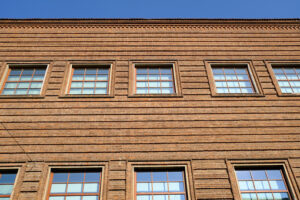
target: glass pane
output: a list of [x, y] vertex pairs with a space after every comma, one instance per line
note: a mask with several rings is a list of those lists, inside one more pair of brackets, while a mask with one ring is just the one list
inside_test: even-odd
[[78, 193], [82, 192], [82, 184], [68, 184], [68, 187], [67, 192], [70, 193]]
[[107, 82], [96, 82], [96, 87], [99, 88], [107, 88], [108, 84]]
[[98, 196], [84, 196], [83, 195], [82, 200], [98, 200]]
[[158, 182], [154, 182], [153, 185], [153, 192], [167, 192], [168, 191], [168, 187], [167, 183], [162, 182], [164, 183]]
[[160, 87], [160, 82], [149, 82], [149, 87]]
[[240, 87], [251, 87], [251, 83], [247, 81], [243, 81], [239, 82]]
[[288, 74], [287, 77], [289, 80], [297, 80], [298, 79], [297, 75]]
[[74, 75], [77, 74], [84, 74], [85, 69], [81, 68], [74, 68]]
[[167, 181], [167, 172], [152, 172], [153, 180], [154, 181]]
[[21, 69], [11, 69], [10, 74], [11, 75], [17, 75], [17, 76], [21, 74]]
[[137, 68], [136, 70], [137, 74], [147, 74], [147, 68]]
[[83, 86], [83, 82], [72, 82], [71, 84], [71, 88], [81, 88]]
[[148, 89], [146, 88], [137, 88], [136, 91], [137, 94], [148, 94]]
[[26, 95], [27, 93], [27, 89], [17, 89], [15, 93], [15, 94], [20, 95]]
[[160, 70], [162, 74], [172, 74], [172, 72], [171, 68], [161, 68]]
[[185, 195], [169, 195], [169, 200], [185, 200]]
[[159, 88], [149, 88], [149, 93], [152, 94], [160, 94], [161, 93], [161, 89]]
[[[160, 80], [160, 76], [158, 75], [149, 75], [149, 80]], [[168, 75], [163, 75], [166, 76], [170, 76]]]
[[153, 200], [168, 200], [168, 195], [154, 195], [153, 198]]
[[227, 83], [229, 88], [230, 87], [239, 87], [239, 83], [237, 82], [233, 82], [229, 81]]
[[21, 76], [20, 80], [23, 81], [30, 81], [32, 77], [30, 76]]
[[96, 88], [95, 93], [96, 94], [107, 94], [107, 89], [102, 89]]
[[137, 77], [137, 80], [147, 80], [148, 78], [148, 76], [146, 75], [137, 75], [136, 79]]
[[86, 183], [84, 184], [84, 188], [83, 192], [86, 193], [97, 193], [98, 191], [98, 187], [99, 189], [98, 183]]
[[81, 94], [81, 91], [83, 90], [79, 89], [70, 89], [69, 95], [70, 94]]
[[87, 88], [94, 88], [95, 86], [95, 82], [84, 82], [84, 87]]
[[159, 74], [159, 69], [157, 68], [149, 68], [149, 73], [152, 74]]
[[86, 75], [85, 78], [85, 80], [96, 80], [96, 75]]
[[247, 74], [247, 70], [245, 69], [235, 69], [236, 73], [239, 74]]
[[251, 88], [241, 88], [242, 93], [254, 93], [253, 89]]
[[300, 81], [290, 81], [291, 86], [296, 87], [300, 87]]
[[16, 174], [11, 174], [7, 173], [5, 174], [0, 174], [0, 184], [6, 183], [4, 184], [8, 184], [7, 183], [13, 184], [15, 180]]
[[179, 171], [175, 172], [177, 171], [172, 172], [171, 170], [169, 173], [168, 171], [168, 181], [183, 181], [183, 172]]
[[100, 172], [86, 172], [85, 178], [85, 182], [99, 182], [100, 180]]
[[81, 200], [81, 196], [68, 196], [67, 195], [66, 200]]
[[84, 173], [72, 173], [74, 172], [70, 173], [69, 178], [69, 182], [83, 182], [84, 177]]
[[173, 82], [161, 82], [161, 87], [173, 87]]
[[82, 95], [83, 94], [94, 94], [94, 88], [90, 89], [83, 89]]
[[257, 200], [256, 194], [250, 193], [243, 193], [242, 195], [241, 193], [242, 199], [243, 200]]
[[172, 75], [161, 75], [161, 80], [172, 80]]
[[251, 178], [250, 171], [248, 170], [236, 170], [236, 173], [238, 180], [251, 180]]
[[136, 87], [148, 87], [148, 82], [137, 82], [136, 85]]
[[29, 83], [28, 82], [24, 82], [24, 83], [21, 82], [19, 83], [17, 88], [29, 88]]
[[274, 190], [285, 190], [286, 189], [285, 185], [283, 181], [270, 181], [271, 189]]
[[35, 71], [35, 75], [44, 75], [46, 70], [44, 69], [36, 69]]
[[292, 89], [290, 88], [281, 88], [282, 93], [293, 93]]
[[287, 79], [285, 75], [276, 75], [276, 78], [279, 80], [286, 80]]
[[65, 193], [66, 189], [66, 184], [52, 184], [50, 193]]
[[239, 181], [239, 184], [240, 190], [246, 191], [244, 190], [254, 190], [253, 182], [251, 181]]
[[269, 185], [267, 181], [254, 181], [254, 183], [256, 190], [270, 190], [270, 189]]
[[273, 170], [267, 170], [267, 174], [269, 179], [282, 179], [281, 170], [277, 170], [275, 169]]
[[273, 193], [274, 197], [275, 200], [289, 200], [288, 193]]
[[273, 198], [272, 193], [258, 193], [257, 195], [259, 200], [273, 200]]
[[9, 76], [8, 79], [8, 81], [19, 81], [20, 77], [18, 76]]
[[253, 179], [256, 180], [263, 180], [267, 179], [266, 175], [264, 170], [253, 170], [251, 171]]
[[217, 88], [218, 87], [227, 87], [227, 83], [226, 82], [222, 82], [219, 81], [215, 82]]
[[212, 71], [213, 69], [213, 74], [223, 74], [223, 69], [221, 68], [213, 68]]
[[11, 193], [13, 189], [13, 185], [0, 185], [0, 195], [6, 195], [11, 194]]
[[174, 93], [173, 88], [162, 88], [162, 94], [173, 94]]
[[[237, 80], [237, 76], [235, 75], [226, 75], [226, 79], [229, 80]], [[244, 75], [240, 75], [238, 76], [242, 76]]]
[[16, 88], [17, 87], [17, 83], [6, 83], [5, 86], [5, 88]]
[[184, 186], [183, 182], [169, 182], [169, 191], [172, 192], [184, 192]]
[[2, 95], [13, 95], [14, 93], [14, 89], [5, 89], [2, 91]]
[[34, 70], [32, 69], [24, 69], [22, 73], [22, 77], [24, 75], [32, 75]]
[[287, 81], [278, 81], [279, 86], [286, 87], [290, 87], [289, 82]]
[[225, 80], [225, 76], [223, 75], [214, 75], [214, 79], [217, 80]]
[[108, 75], [98, 75], [97, 78], [97, 80], [108, 80]]
[[86, 74], [96, 74], [97, 72], [97, 68], [87, 68], [86, 70]]
[[53, 178], [53, 183], [56, 183], [67, 182], [68, 178], [68, 173], [54, 173]]
[[41, 88], [42, 87], [42, 83], [40, 82], [32, 82], [30, 86], [30, 88]]
[[43, 78], [45, 77], [41, 76], [34, 76], [33, 79], [35, 81], [43, 81]]
[[217, 88], [217, 93], [229, 93], [229, 92], [228, 88]]
[[293, 88], [294, 93], [300, 93], [300, 87], [296, 88]]
[[152, 200], [152, 196], [148, 195], [137, 195], [137, 200]]
[[241, 93], [241, 89], [239, 88], [229, 88], [229, 93]]
[[29, 95], [36, 95], [40, 94], [40, 89], [29, 89], [28, 92]]
[[76, 80], [83, 80], [84, 78], [84, 76], [82, 75], [73, 75], [73, 78], [71, 79]]
[[282, 69], [280, 68], [273, 68], [274, 73], [277, 74], [284, 73]]
[[290, 74], [296, 73], [295, 72], [293, 68], [285, 68], [284, 71], [285, 73]]
[[151, 173], [149, 172], [136, 172], [137, 180], [137, 182], [151, 182]]
[[225, 74], [235, 74], [235, 73], [234, 69], [227, 69], [225, 68], [224, 70]]
[[98, 69], [98, 74], [108, 74], [109, 70], [110, 69]]
[[49, 200], [64, 200], [64, 196], [57, 196], [55, 197], [49, 197]]
[[137, 192], [151, 192], [151, 183], [137, 183]]
[[248, 75], [237, 75], [238, 79], [241, 80], [249, 80], [249, 79]]

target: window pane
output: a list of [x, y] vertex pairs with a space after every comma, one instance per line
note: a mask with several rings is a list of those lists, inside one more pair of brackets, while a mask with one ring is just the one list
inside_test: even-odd
[[64, 200], [64, 196], [57, 196], [55, 197], [49, 197], [49, 200]]
[[17, 83], [6, 83], [5, 86], [5, 88], [16, 88], [17, 87]]
[[264, 170], [251, 170], [252, 176], [254, 180], [262, 180], [267, 179], [266, 175]]
[[235, 73], [234, 69], [231, 69], [225, 68], [224, 71], [225, 74], [235, 74]]
[[20, 69], [11, 69], [9, 76], [10, 75], [14, 75], [19, 76], [20, 75], [22, 70]]
[[87, 88], [94, 88], [95, 86], [95, 82], [84, 82], [84, 87]]
[[[148, 78], [149, 76], [149, 80], [160, 80], [160, 76], [158, 75], [149, 75]], [[170, 76], [168, 75], [163, 75], [166, 76]], [[167, 80], [169, 79], [164, 79]]]
[[242, 87], [251, 87], [251, 83], [247, 81], [240, 81], [242, 82], [238, 82], [241, 88]]
[[82, 192], [82, 184], [68, 184], [68, 187], [67, 192], [70, 193], [78, 193]]
[[19, 81], [20, 77], [18, 76], [9, 76], [8, 79], [8, 81]]
[[69, 174], [69, 182], [83, 182], [84, 177], [84, 173], [77, 173], [73, 172]]
[[153, 200], [168, 200], [168, 195], [154, 195], [153, 198]]
[[170, 94], [174, 93], [174, 92], [173, 88], [162, 88], [162, 94]]
[[84, 196], [83, 195], [82, 200], [98, 200], [98, 196]]
[[161, 89], [159, 88], [149, 88], [149, 93], [152, 94], [160, 94], [161, 93]]
[[242, 93], [254, 93], [253, 89], [251, 88], [241, 88]]
[[29, 89], [28, 92], [29, 95], [36, 95], [40, 94], [40, 89]]
[[16, 174], [12, 174], [8, 173], [2, 174], [1, 172], [0, 177], [0, 184], [13, 184], [15, 180]]
[[290, 88], [281, 88], [282, 93], [293, 93], [293, 90]]
[[236, 73], [239, 74], [248, 74], [246, 69], [235, 69]]
[[169, 191], [172, 192], [184, 192], [184, 186], [183, 182], [169, 182]]
[[229, 88], [229, 93], [241, 93], [241, 89], [239, 88]]
[[217, 80], [225, 80], [225, 76], [223, 75], [214, 75], [214, 79]]
[[96, 87], [99, 88], [107, 88], [108, 84], [107, 82], [96, 82]]
[[273, 193], [275, 200], [289, 200], [288, 193]]
[[97, 80], [106, 80], [107, 82], [108, 78], [108, 75], [98, 75], [97, 78]]
[[43, 81], [44, 77], [45, 76], [34, 76], [33, 79], [35, 81]]
[[84, 76], [82, 75], [73, 75], [72, 79], [75, 80], [83, 80], [84, 78]]
[[84, 188], [83, 192], [86, 193], [97, 193], [98, 191], [99, 186], [98, 183], [86, 183], [84, 184]]
[[151, 182], [151, 173], [149, 172], [136, 172], [137, 180], [137, 182]]
[[217, 88], [218, 87], [227, 87], [227, 83], [226, 82], [222, 82], [219, 81], [215, 82]]
[[284, 75], [276, 75], [276, 78], [279, 80], [287, 80], [287, 77]]
[[244, 190], [254, 190], [253, 182], [251, 181], [239, 181], [239, 184], [240, 190], [246, 191]]
[[161, 80], [172, 80], [172, 75], [161, 75]]
[[159, 74], [159, 69], [157, 68], [149, 68], [149, 73], [152, 74]]
[[35, 75], [45, 76], [44, 75], [46, 70], [44, 69], [36, 69], [35, 71]]
[[233, 82], [229, 81], [227, 83], [229, 88], [230, 87], [239, 87], [239, 83], [237, 82]]
[[15, 94], [22, 95], [26, 95], [27, 93], [27, 89], [17, 89], [15, 93]]
[[270, 189], [269, 185], [267, 181], [254, 181], [254, 183], [256, 190], [270, 190]]
[[29, 81], [33, 78], [30, 76], [21, 76], [20, 80], [23, 81]]
[[136, 85], [137, 83], [136, 87], [148, 87], [148, 82], [137, 82]]
[[148, 73], [147, 68], [138, 68], [136, 69], [137, 73], [138, 74], [147, 74]]
[[4, 89], [2, 92], [3, 95], [13, 95], [14, 93], [14, 89]]
[[290, 74], [288, 74], [286, 75], [289, 80], [297, 80], [298, 78], [298, 76], [296, 75]]
[[73, 94], [81, 94], [82, 90], [83, 89], [70, 89], [70, 92], [68, 93]]
[[72, 82], [71, 84], [71, 88], [79, 88], [83, 87], [83, 82], [79, 82], [75, 81], [77, 82]]
[[23, 83], [21, 82], [19, 83], [17, 88], [29, 88], [29, 83], [27, 82]]
[[81, 196], [68, 196], [67, 195], [66, 200], [81, 200]]
[[161, 87], [173, 87], [173, 82], [161, 82]]
[[172, 69], [170, 68], [161, 68], [160, 70], [162, 74], [172, 74]]
[[173, 173], [173, 171], [169, 171], [168, 174], [168, 181], [183, 181], [183, 172], [179, 171], [179, 172], [174, 171]]
[[151, 183], [137, 183], [137, 192], [151, 192], [152, 188], [151, 190]]
[[165, 172], [152, 172], [153, 180], [154, 181], [167, 181], [167, 173]]
[[32, 82], [30, 86], [30, 88], [41, 88], [42, 87], [42, 83], [40, 82]]
[[283, 74], [284, 73], [282, 69], [280, 68], [274, 68], [273, 70], [275, 74]]
[[100, 180], [100, 172], [86, 172], [85, 178], [85, 182], [99, 182]]
[[90, 89], [85, 89], [87, 88], [83, 89], [82, 94], [94, 94], [94, 88]]
[[160, 87], [160, 82], [149, 82], [149, 87]]
[[213, 74], [223, 74], [223, 69], [221, 68], [213, 68], [215, 69], [211, 69], [213, 70]]
[[32, 69], [24, 69], [22, 73], [22, 77], [24, 75], [30, 75], [31, 76], [33, 74], [34, 70]]
[[85, 75], [85, 80], [96, 80], [96, 75]]
[[13, 185], [0, 185], [0, 195], [7, 195], [11, 194], [11, 193], [13, 189]]
[[[235, 75], [226, 75], [226, 79], [229, 80], [237, 80], [237, 76]], [[238, 76], [242, 76], [244, 75], [240, 75]]]
[[290, 81], [291, 86], [294, 87], [300, 87], [300, 81]]
[[165, 182], [162, 183], [158, 182], [153, 182], [153, 192], [167, 192], [168, 190], [168, 184]]
[[65, 193], [66, 189], [66, 184], [52, 184], [50, 193]]
[[285, 190], [286, 189], [285, 185], [283, 181], [270, 181], [271, 189], [274, 190]]
[[280, 170], [267, 170], [267, 174], [269, 179], [282, 179], [282, 176]]
[[97, 68], [87, 68], [86, 70], [86, 74], [92, 74], [93, 75], [97, 73]]
[[148, 89], [146, 88], [137, 88], [136, 91], [137, 94], [147, 94], [148, 93]]
[[80, 74], [84, 74], [85, 73], [85, 69], [81, 68], [74, 68], [74, 75]]
[[169, 200], [185, 200], [185, 195], [169, 195]]
[[229, 92], [228, 88], [217, 88], [217, 93], [229, 93]]
[[137, 200], [152, 200], [152, 196], [150, 195], [137, 195]]
[[251, 178], [250, 171], [248, 170], [236, 170], [236, 173], [238, 180], [251, 180]]
[[102, 89], [96, 88], [95, 93], [96, 94], [107, 94], [107, 89]]
[[53, 183], [57, 183], [66, 182], [68, 181], [68, 173], [54, 173], [53, 176]]

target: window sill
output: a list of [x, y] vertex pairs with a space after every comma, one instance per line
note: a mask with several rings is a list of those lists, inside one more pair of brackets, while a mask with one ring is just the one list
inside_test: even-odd
[[132, 98], [182, 98], [183, 96], [184, 95], [174, 94], [134, 94], [130, 95], [127, 97]]
[[44, 98], [44, 95], [0, 95], [0, 99], [40, 99]]
[[212, 94], [213, 97], [264, 97], [264, 95], [262, 94], [257, 93], [253, 94], [239, 94], [241, 93], [234, 94], [230, 94], [216, 93], [217, 94]]
[[59, 98], [112, 98], [115, 96], [111, 95], [100, 95], [98, 94], [94, 95], [82, 94], [84, 95], [70, 94], [67, 94], [59, 96]]

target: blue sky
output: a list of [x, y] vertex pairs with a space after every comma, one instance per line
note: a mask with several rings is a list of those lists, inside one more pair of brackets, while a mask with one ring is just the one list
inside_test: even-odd
[[0, 0], [0, 18], [300, 18], [300, 0]]

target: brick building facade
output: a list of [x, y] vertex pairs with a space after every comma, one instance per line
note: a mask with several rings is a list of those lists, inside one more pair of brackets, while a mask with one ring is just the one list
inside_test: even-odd
[[300, 44], [300, 23], [299, 19], [275, 20], [203, 20], [198, 19], [122, 20], [65, 19], [57, 20], [8, 20], [0, 20], [0, 74], [1, 78], [0, 111], [0, 199], [27, 200], [161, 200], [274, 199], [300, 199]]

